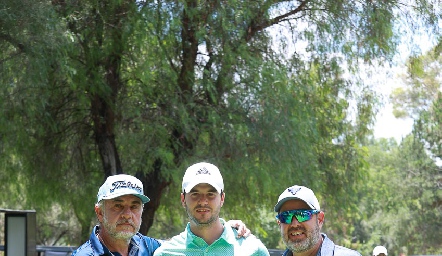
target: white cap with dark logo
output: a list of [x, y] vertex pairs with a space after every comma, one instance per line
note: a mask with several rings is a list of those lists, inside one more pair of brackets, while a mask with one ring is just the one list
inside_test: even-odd
[[144, 195], [142, 182], [134, 176], [124, 174], [114, 175], [107, 178], [105, 182], [100, 188], [97, 195], [97, 203], [104, 199], [105, 200], [112, 199], [120, 196], [127, 195], [132, 195], [136, 196], [140, 198], [143, 204], [148, 202], [151, 200], [146, 196]]
[[186, 193], [190, 192], [193, 187], [197, 185], [202, 183], [206, 183], [212, 186], [221, 194], [224, 189], [223, 179], [218, 168], [214, 165], [206, 162], [202, 162], [194, 164], [188, 167], [183, 178], [182, 185], [182, 193]]
[[295, 185], [288, 188], [280, 195], [277, 203], [274, 208], [275, 212], [279, 212], [280, 209], [283, 204], [287, 201], [296, 199], [304, 201], [310, 208], [316, 210], [320, 210], [320, 206], [318, 201], [313, 191], [310, 189], [306, 187], [297, 185]]

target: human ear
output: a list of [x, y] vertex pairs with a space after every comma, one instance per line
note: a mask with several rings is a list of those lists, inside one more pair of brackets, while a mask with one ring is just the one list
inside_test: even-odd
[[318, 223], [321, 225], [324, 223], [325, 213], [321, 211], [320, 211], [317, 216], [319, 217], [317, 217], [318, 219]]
[[[98, 221], [101, 223], [104, 217], [103, 211], [101, 207], [97, 205], [96, 205], [94, 209], [97, 217]], [[104, 207], [103, 205], [102, 207]]]
[[185, 194], [183, 193], [182, 192], [180, 196], [182, 205], [184, 208], [186, 206], [185, 199]]

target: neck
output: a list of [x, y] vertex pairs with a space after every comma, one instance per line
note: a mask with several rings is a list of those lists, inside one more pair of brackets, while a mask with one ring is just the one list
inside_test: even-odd
[[106, 247], [111, 253], [113, 252], [117, 252], [123, 256], [127, 256], [128, 255], [129, 247], [130, 240], [122, 239], [116, 239], [111, 236], [106, 232], [101, 229], [97, 235], [99, 239]]
[[193, 233], [197, 236], [201, 238], [209, 245], [210, 245], [219, 238], [222, 234], [224, 230], [224, 226], [219, 219], [218, 220], [211, 224], [207, 226], [205, 226], [197, 225], [191, 222], [190, 224], [190, 228], [192, 232]]

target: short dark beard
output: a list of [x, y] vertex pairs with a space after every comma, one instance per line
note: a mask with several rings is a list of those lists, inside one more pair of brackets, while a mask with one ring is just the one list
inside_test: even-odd
[[187, 214], [191, 222], [194, 224], [198, 227], [204, 228], [209, 227], [218, 220], [219, 216], [219, 211], [218, 214], [213, 215], [210, 219], [205, 222], [201, 222], [193, 216], [191, 211], [190, 210], [187, 205], [185, 206]]

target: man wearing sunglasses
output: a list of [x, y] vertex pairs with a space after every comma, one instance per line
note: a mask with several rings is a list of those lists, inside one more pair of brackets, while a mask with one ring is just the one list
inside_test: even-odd
[[223, 179], [218, 169], [215, 165], [204, 162], [191, 165], [184, 174], [182, 185], [181, 202], [186, 211], [190, 221], [182, 233], [163, 243], [161, 247], [155, 251], [154, 256], [175, 255], [183, 255], [192, 256], [203, 255], [216, 256], [233, 255], [246, 256], [250, 255], [261, 256], [269, 256], [269, 252], [261, 241], [254, 236], [243, 237], [239, 238], [236, 231], [226, 225], [226, 223], [223, 219], [219, 218], [220, 210], [223, 205], [225, 198]]
[[295, 185], [288, 188], [280, 195], [277, 203], [274, 208], [277, 213], [277, 222], [280, 228], [281, 235], [287, 249], [282, 256], [305, 256], [309, 255], [324, 256], [362, 256], [359, 252], [340, 246], [336, 245], [323, 233], [321, 233], [321, 229], [324, 222], [324, 212], [321, 211], [319, 203], [315, 195], [312, 190], [303, 186]]

